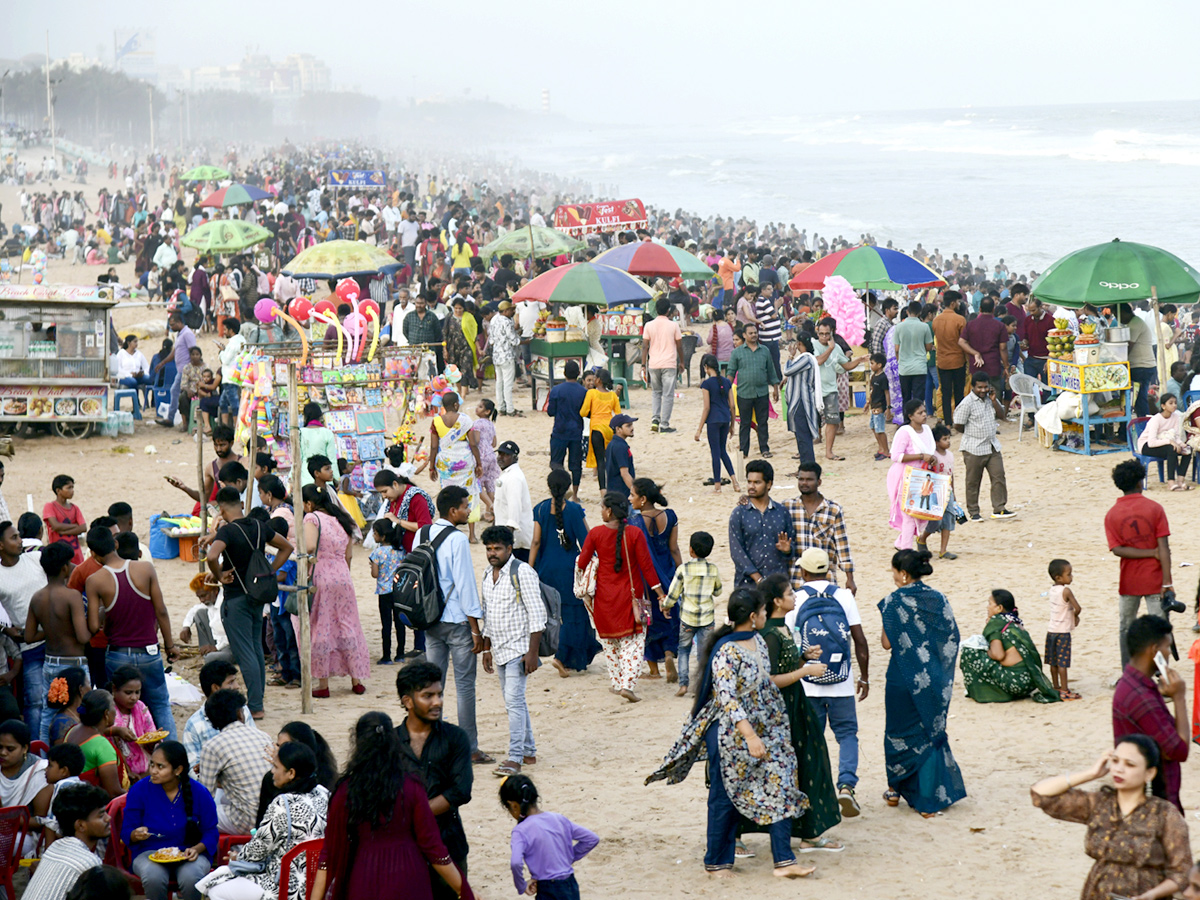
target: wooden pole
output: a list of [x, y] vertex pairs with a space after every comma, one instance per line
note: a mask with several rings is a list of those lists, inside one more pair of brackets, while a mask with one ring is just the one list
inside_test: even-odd
[[291, 474], [293, 505], [298, 511], [296, 518], [296, 553], [298, 558], [296, 592], [299, 613], [300, 631], [298, 638], [301, 673], [301, 689], [302, 713], [307, 715], [313, 712], [311, 689], [310, 626], [308, 603], [310, 568], [306, 553], [301, 486], [301, 451], [299, 415], [297, 394], [298, 382], [295, 360], [288, 360], [288, 424], [290, 449], [292, 464]]
[[[197, 449], [197, 489], [200, 500], [201, 535], [206, 535], [208, 530], [207, 498], [204, 494], [204, 475], [203, 442], [202, 427], [197, 423], [196, 439]], [[198, 554], [198, 569], [203, 574], [207, 568], [206, 557], [202, 554]]]
[[[1166, 357], [1167, 347], [1163, 345], [1161, 330], [1161, 316], [1159, 302], [1157, 296], [1156, 287], [1151, 285], [1151, 301], [1154, 312], [1155, 330], [1153, 337], [1153, 345], [1157, 348], [1156, 359], [1156, 369], [1158, 374], [1159, 396], [1166, 390], [1168, 374], [1166, 364]], [[1178, 399], [1182, 404], [1182, 398]]]

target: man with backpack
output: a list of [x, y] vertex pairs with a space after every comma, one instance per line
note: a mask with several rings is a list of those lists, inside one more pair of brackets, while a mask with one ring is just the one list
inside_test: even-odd
[[[799, 558], [799, 573], [803, 580], [796, 592], [796, 608], [785, 617], [803, 652], [816, 647], [821, 651], [819, 660], [828, 666], [824, 675], [804, 679], [805, 692], [823, 730], [827, 719], [838, 742], [839, 752], [837, 783], [839, 803], [843, 817], [855, 817], [861, 812], [854, 793], [857, 783], [858, 746], [856, 700], [865, 700], [869, 690], [869, 650], [854, 597], [849, 589], [839, 587], [828, 580], [829, 556], [825, 550], [810, 546]], [[850, 651], [852, 643], [860, 674], [855, 681]]]
[[[470, 741], [473, 763], [492, 763], [494, 758], [479, 750], [475, 713], [475, 686], [478, 655], [485, 649], [479, 621], [483, 617], [467, 537], [458, 527], [467, 524], [470, 513], [470, 495], [464, 487], [453, 485], [441, 489], [436, 498], [438, 519], [418, 532], [412, 556], [427, 542], [432, 549], [441, 607], [439, 617], [425, 629], [427, 659], [441, 670], [443, 685], [452, 659], [454, 668], [458, 726], [466, 732]], [[397, 578], [397, 593], [403, 592], [400, 577], [404, 571], [403, 563]]]
[[510, 528], [493, 524], [481, 534], [489, 565], [482, 573], [482, 607], [484, 616], [482, 660], [484, 671], [498, 675], [508, 717], [510, 737], [508, 757], [493, 773], [503, 777], [520, 773], [522, 765], [536, 763], [536, 749], [526, 699], [526, 679], [539, 668], [539, 642], [547, 621], [546, 608], [542, 599], [540, 578], [533, 567], [516, 558], [513, 552], [514, 535]]

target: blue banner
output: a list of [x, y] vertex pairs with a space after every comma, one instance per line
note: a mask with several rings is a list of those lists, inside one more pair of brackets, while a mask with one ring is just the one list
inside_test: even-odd
[[386, 172], [381, 170], [331, 170], [329, 174], [330, 185], [336, 187], [379, 188], [386, 187], [387, 179]]

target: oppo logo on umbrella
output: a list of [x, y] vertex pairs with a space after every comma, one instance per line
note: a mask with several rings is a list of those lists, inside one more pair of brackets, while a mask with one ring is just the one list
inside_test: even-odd
[[1137, 283], [1118, 283], [1102, 281], [1098, 285], [1105, 288], [1121, 290], [1135, 289], [1141, 286]]

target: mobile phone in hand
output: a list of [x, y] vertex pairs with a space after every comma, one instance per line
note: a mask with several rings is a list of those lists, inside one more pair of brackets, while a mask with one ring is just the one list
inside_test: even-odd
[[1169, 682], [1169, 667], [1166, 659], [1160, 651], [1155, 656], [1155, 664], [1160, 676], [1164, 682]]

